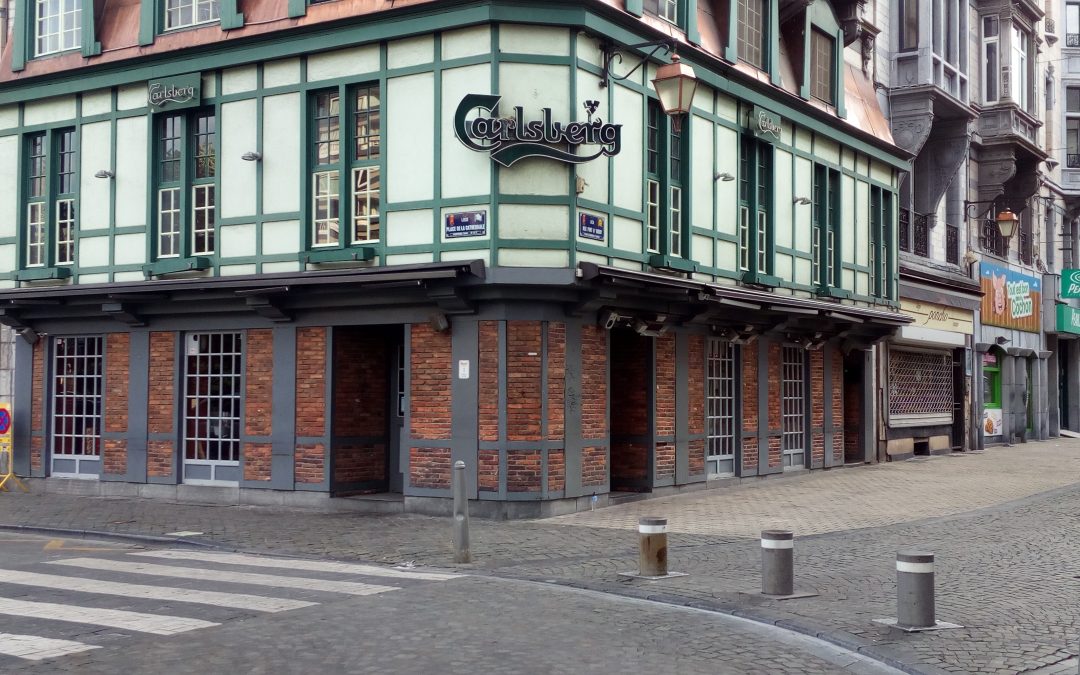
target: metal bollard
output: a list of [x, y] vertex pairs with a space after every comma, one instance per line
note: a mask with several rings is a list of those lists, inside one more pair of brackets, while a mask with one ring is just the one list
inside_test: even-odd
[[761, 532], [762, 586], [762, 594], [785, 596], [794, 594], [793, 571], [793, 532], [782, 530], [766, 530]]
[[467, 485], [465, 473], [465, 462], [460, 460], [454, 463], [452, 479], [453, 505], [453, 529], [454, 563], [471, 563], [471, 556], [469, 542], [469, 522], [467, 490]]
[[639, 522], [639, 576], [646, 577], [662, 577], [668, 575], [667, 545], [667, 518], [653, 517], [640, 517]]
[[898, 552], [896, 561], [897, 573], [897, 626], [905, 629], [916, 628], [930, 628], [935, 626], [934, 554], [925, 552], [909, 550]]

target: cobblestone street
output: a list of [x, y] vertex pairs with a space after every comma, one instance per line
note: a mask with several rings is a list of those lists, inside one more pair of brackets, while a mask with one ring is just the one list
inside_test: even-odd
[[[810, 633], [916, 672], [1055, 672], [1074, 664], [1080, 623], [1080, 584], [1074, 546], [1080, 534], [1080, 442], [1064, 439], [957, 455], [747, 483], [732, 487], [637, 502], [542, 521], [508, 522], [472, 520], [472, 572], [558, 583], [741, 615]], [[37, 492], [27, 495], [0, 493], [0, 521], [3, 525], [160, 536], [181, 531], [198, 532], [191, 540], [227, 548], [384, 562], [450, 566], [449, 519], [405, 515], [381, 516], [244, 507], [221, 507], [121, 499], [84, 498]], [[964, 625], [961, 629], [909, 635], [872, 622], [895, 615], [895, 552], [912, 546], [936, 553], [938, 619]], [[816, 597], [779, 601], [757, 595], [759, 554], [757, 533], [775, 526], [796, 531], [796, 588], [817, 593]], [[617, 573], [636, 569], [636, 518], [647, 513], [671, 518], [671, 568], [689, 576], [656, 582], [628, 581]]]

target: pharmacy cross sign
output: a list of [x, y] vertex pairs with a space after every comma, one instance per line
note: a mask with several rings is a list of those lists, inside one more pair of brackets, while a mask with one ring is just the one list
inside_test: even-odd
[[[496, 111], [502, 96], [469, 94], [462, 99], [455, 114], [454, 127], [457, 138], [470, 149], [481, 152], [489, 152], [493, 161], [507, 167], [526, 157], [544, 157], [571, 164], [584, 163], [603, 156], [614, 156], [621, 151], [621, 125], [605, 123], [600, 118], [592, 119], [599, 104], [593, 100], [585, 103], [588, 121], [563, 123], [554, 121], [551, 108], [541, 108], [541, 119], [526, 121], [523, 108], [518, 106], [511, 117], [498, 117]], [[581, 154], [577, 153], [578, 146], [593, 146], [596, 150]], [[470, 112], [478, 109], [490, 113], [469, 119]]]

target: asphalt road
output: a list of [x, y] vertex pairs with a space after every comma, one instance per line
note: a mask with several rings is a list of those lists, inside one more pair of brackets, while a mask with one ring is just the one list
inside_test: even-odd
[[816, 639], [725, 615], [545, 584], [423, 569], [399, 569], [311, 559], [260, 557], [190, 548], [151, 548], [115, 542], [0, 534], [0, 672], [158, 673], [422, 673], [656, 673], [893, 673], [898, 672]]

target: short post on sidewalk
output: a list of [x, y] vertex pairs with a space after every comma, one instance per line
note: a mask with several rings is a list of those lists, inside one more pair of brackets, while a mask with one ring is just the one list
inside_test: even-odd
[[768, 595], [789, 596], [794, 594], [793, 563], [793, 532], [784, 530], [766, 530], [761, 532], [761, 548], [762, 594]]
[[668, 575], [667, 544], [667, 518], [653, 517], [640, 517], [639, 522], [639, 575], [643, 577], [663, 577]]
[[459, 564], [471, 562], [471, 557], [469, 541], [469, 521], [467, 487], [465, 472], [465, 462], [460, 460], [454, 463], [452, 478], [453, 506], [453, 528], [454, 562]]
[[897, 626], [904, 629], [920, 629], [931, 628], [936, 625], [935, 606], [934, 554], [926, 552], [908, 550], [898, 552], [896, 561], [897, 575]]

